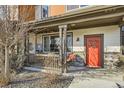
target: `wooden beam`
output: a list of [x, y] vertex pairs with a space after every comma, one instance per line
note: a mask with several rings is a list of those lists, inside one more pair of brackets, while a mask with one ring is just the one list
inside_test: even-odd
[[50, 22], [54, 21], [52, 20], [57, 21], [61, 19], [62, 20], [63, 19], [75, 17], [83, 16], [89, 14], [91, 15], [93, 13], [103, 12], [102, 13], [105, 11], [111, 10], [115, 9], [113, 10], [118, 9], [119, 11], [120, 8], [124, 8], [124, 6], [119, 6], [121, 5], [115, 6], [115, 5], [113, 6], [109, 5], [111, 6], [106, 6], [103, 5], [99, 6], [94, 6], [84, 9], [79, 10], [79, 11], [72, 12], [62, 15], [49, 18], [46, 20], [41, 21], [34, 23], [37, 24], [49, 22]]
[[[65, 20], [64, 22], [62, 21], [58, 21], [60, 22], [55, 21], [51, 23], [47, 24], [41, 24], [41, 26], [34, 27], [34, 29], [45, 28], [50, 27], [54, 27], [59, 25], [68, 24], [76, 23], [74, 24], [78, 23], [82, 23], [86, 24], [84, 23], [89, 21], [90, 22], [97, 20], [107, 20], [111, 18], [117, 18], [123, 16], [124, 16], [124, 12], [119, 12], [121, 13], [113, 13], [105, 15], [97, 16], [86, 18], [84, 20], [83, 16], [81, 19], [75, 20], [77, 19], [73, 20], [72, 19], [70, 20]], [[119, 21], [120, 21], [120, 20], [119, 19]]]

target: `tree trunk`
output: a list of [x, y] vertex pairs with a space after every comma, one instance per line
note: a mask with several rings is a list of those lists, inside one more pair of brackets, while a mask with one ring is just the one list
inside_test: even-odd
[[9, 73], [10, 75], [9, 69], [10, 71], [9, 67], [10, 69], [9, 64], [9, 53], [8, 52], [9, 50], [7, 46], [5, 46], [5, 78], [8, 78], [9, 80]]
[[[1, 70], [1, 74], [4, 75], [4, 59], [1, 58], [0, 61], [1, 65], [0, 63]], [[4, 57], [3, 53], [4, 55], [4, 51], [3, 48], [4, 50], [3, 46], [0, 46], [1, 50], [0, 50], [2, 58], [3, 57]]]
[[4, 62], [2, 62], [0, 68], [1, 66], [1, 74], [4, 75]]

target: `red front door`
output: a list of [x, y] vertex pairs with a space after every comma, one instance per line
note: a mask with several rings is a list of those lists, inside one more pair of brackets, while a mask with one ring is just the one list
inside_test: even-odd
[[102, 59], [101, 61], [102, 57], [102, 39], [100, 35], [87, 35], [89, 36], [85, 36], [85, 40], [86, 52], [86, 63], [88, 67], [101, 67], [102, 64], [101, 63]]

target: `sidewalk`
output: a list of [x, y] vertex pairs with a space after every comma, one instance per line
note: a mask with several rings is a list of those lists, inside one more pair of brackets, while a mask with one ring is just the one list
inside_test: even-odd
[[74, 78], [72, 82], [69, 87], [70, 88], [117, 88], [119, 87], [115, 84], [117, 83], [124, 87], [123, 74], [118, 72], [112, 72], [112, 73], [105, 71], [106, 72], [102, 71], [98, 72], [100, 71], [89, 71], [87, 72], [80, 73], [80, 75], [78, 75], [74, 76]]
[[69, 88], [118, 88], [115, 82], [107, 80], [100, 79], [94, 78], [83, 78], [83, 76], [81, 80], [81, 76], [79, 79], [79, 77], [75, 77], [71, 84], [70, 84]]

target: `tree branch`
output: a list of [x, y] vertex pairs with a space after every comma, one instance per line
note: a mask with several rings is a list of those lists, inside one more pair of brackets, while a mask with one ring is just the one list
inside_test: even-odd
[[5, 46], [7, 44], [5, 44], [1, 42], [0, 41], [0, 45]]

